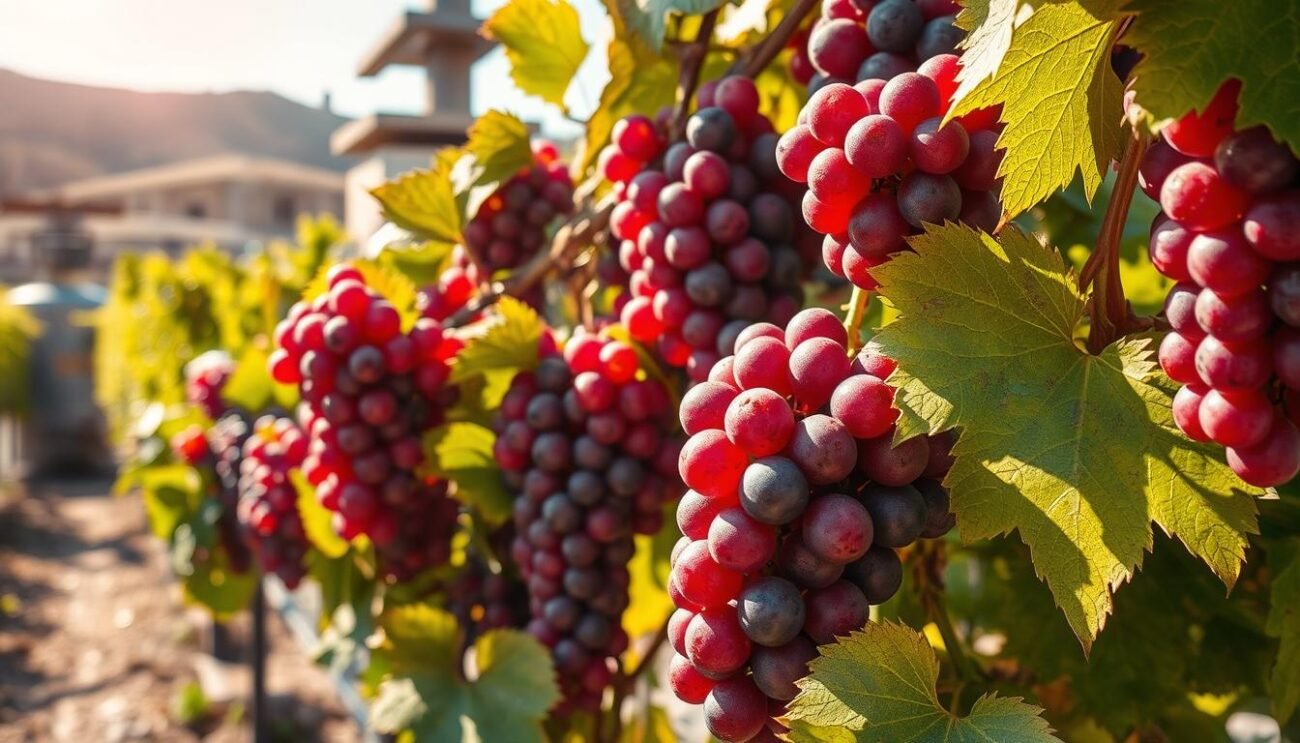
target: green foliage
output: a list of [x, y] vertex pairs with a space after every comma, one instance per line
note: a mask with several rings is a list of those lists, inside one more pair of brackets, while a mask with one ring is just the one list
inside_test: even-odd
[[1295, 544], [1284, 551], [1289, 559], [1278, 561], [1278, 573], [1272, 582], [1271, 605], [1267, 620], [1267, 630], [1270, 635], [1279, 638], [1280, 644], [1271, 678], [1271, 690], [1273, 698], [1273, 713], [1280, 722], [1284, 723], [1291, 719], [1300, 703], [1300, 561], [1295, 554]]
[[477, 675], [471, 680], [462, 679], [457, 624], [450, 614], [426, 605], [413, 604], [388, 611], [381, 619], [386, 641], [376, 652], [393, 672], [383, 681], [372, 709], [372, 724], [378, 731], [395, 733], [409, 728], [418, 740], [439, 741], [479, 740], [483, 741], [544, 741], [540, 723], [547, 709], [558, 700], [559, 694], [549, 654], [536, 640], [518, 631], [496, 630], [484, 634], [473, 645]]
[[500, 7], [483, 25], [483, 35], [500, 43], [504, 48], [514, 82], [523, 91], [566, 109], [563, 97], [590, 48], [581, 35], [578, 12], [565, 0], [518, 0]]
[[0, 415], [16, 413], [25, 411], [30, 400], [29, 381], [29, 360], [32, 342], [40, 333], [40, 324], [24, 309], [8, 302], [6, 290], [0, 286], [0, 376], [5, 382], [0, 388]]
[[402, 228], [432, 240], [452, 244], [459, 242], [463, 219], [455, 194], [451, 178], [452, 159], [438, 157], [432, 169], [411, 171], [372, 190], [372, 195], [379, 201], [387, 219]]
[[652, 49], [657, 51], [661, 49], [666, 35], [669, 14], [699, 15], [715, 9], [723, 5], [723, 0], [616, 0], [620, 13], [630, 28]]
[[293, 470], [289, 475], [297, 494], [297, 506], [304, 531], [312, 545], [326, 558], [335, 559], [344, 557], [350, 548], [348, 542], [336, 534], [332, 525], [332, 512], [325, 508], [316, 498], [315, 491], [299, 470]]
[[970, 41], [976, 66], [968, 75], [971, 80], [993, 68], [997, 72], [972, 85], [968, 82], [957, 92], [949, 117], [996, 105], [1003, 106], [1002, 120], [1006, 125], [997, 143], [1007, 151], [998, 172], [1004, 180], [1001, 196], [1006, 212], [1016, 215], [1069, 183], [1079, 171], [1088, 198], [1096, 191], [1120, 142], [1122, 84], [1110, 69], [1110, 53], [1118, 23], [1106, 14], [1095, 14], [1074, 2], [1044, 4], [1011, 31], [1013, 15], [1006, 4], [983, 8], [989, 29], [980, 28]]
[[1202, 110], [1224, 80], [1232, 76], [1243, 82], [1236, 125], [1238, 130], [1265, 123], [1279, 139], [1289, 142], [1293, 150], [1300, 150], [1300, 58], [1295, 51], [1300, 34], [1300, 8], [1294, 0], [1237, 0], [1228, 8], [1215, 0], [1131, 0], [1123, 10], [1137, 15], [1123, 42], [1141, 51], [1144, 57], [1133, 71], [1133, 86], [1139, 103], [1154, 124], [1180, 117], [1192, 109]]
[[937, 228], [911, 242], [916, 253], [899, 256], [877, 271], [883, 294], [902, 314], [874, 338], [900, 366], [890, 380], [899, 389], [902, 437], [961, 426], [962, 432], [954, 450], [958, 462], [947, 478], [961, 534], [967, 542], [1016, 531], [1031, 549], [1035, 564], [1085, 648], [1090, 647], [1110, 611], [1113, 591], [1128, 580], [1152, 544], [1151, 521], [1178, 538], [1231, 587], [1239, 572], [1248, 534], [1257, 532], [1253, 493], [1229, 471], [1215, 447], [1190, 442], [1174, 426], [1170, 409], [1173, 387], [1150, 359], [1149, 339], [1121, 340], [1096, 357], [1079, 349], [1072, 340], [1085, 305], [1060, 257], [1011, 227], [1000, 240], [959, 226]]
[[791, 738], [798, 743], [854, 741], [869, 743], [906, 740], [921, 743], [946, 743], [986, 741], [1005, 743], [1045, 743], [1056, 740], [1039, 709], [1014, 698], [985, 695], [976, 701], [968, 717], [956, 718], [941, 706], [934, 690], [939, 674], [938, 660], [922, 635], [899, 623], [872, 623], [837, 642], [820, 648], [821, 656], [811, 662], [811, 675], [799, 682], [800, 694], [790, 705], [788, 717], [794, 722]]
[[433, 474], [454, 482], [453, 494], [457, 499], [479, 512], [488, 524], [499, 525], [507, 521], [511, 516], [512, 500], [502, 482], [500, 469], [494, 460], [493, 447], [496, 437], [490, 429], [471, 422], [451, 422], [427, 432], [424, 438], [426, 459], [425, 468]]
[[486, 381], [489, 389], [482, 400], [487, 409], [495, 409], [508, 388], [511, 379], [521, 370], [530, 370], [537, 367], [540, 341], [544, 328], [543, 322], [534, 310], [525, 303], [511, 297], [502, 297], [497, 303], [493, 316], [468, 329], [466, 344], [457, 356], [450, 375], [450, 383], [459, 384], [480, 377]]

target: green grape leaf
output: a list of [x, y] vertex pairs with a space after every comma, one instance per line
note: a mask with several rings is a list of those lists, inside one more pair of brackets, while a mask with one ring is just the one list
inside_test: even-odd
[[1273, 579], [1271, 589], [1270, 611], [1267, 620], [1267, 633], [1280, 639], [1277, 656], [1270, 682], [1273, 715], [1283, 726], [1291, 719], [1300, 703], [1300, 559], [1293, 556]]
[[475, 121], [468, 131], [468, 141], [463, 148], [463, 154], [455, 163], [451, 170], [451, 178], [455, 194], [462, 207], [461, 215], [475, 215], [483, 203], [506, 181], [523, 169], [534, 164], [527, 126], [516, 116], [491, 109]]
[[[1001, 104], [1001, 120], [1006, 124], [997, 145], [1006, 151], [998, 172], [1004, 181], [1001, 196], [1006, 213], [1016, 215], [1069, 184], [1079, 172], [1089, 199], [1095, 193], [1121, 140], [1122, 85], [1109, 66], [1110, 53], [1118, 23], [1106, 15], [1096, 16], [1074, 1], [1039, 6], [1014, 32], [996, 73], [955, 94], [949, 117]], [[1006, 25], [1005, 14], [989, 15], [985, 23]], [[989, 33], [988, 46], [1002, 42], [1004, 33]], [[982, 74], [985, 69], [971, 68]]]
[[658, 53], [641, 40], [627, 32], [626, 25], [614, 0], [605, 0], [616, 30], [607, 48], [609, 79], [602, 91], [598, 106], [589, 118], [581, 154], [576, 160], [575, 173], [584, 174], [595, 163], [602, 148], [609, 142], [614, 124], [620, 119], [633, 113], [654, 112], [674, 102], [678, 71], [677, 62]]
[[665, 38], [669, 13], [679, 13], [685, 15], [700, 15], [718, 8], [724, 4], [723, 0], [616, 0], [621, 15], [630, 29], [636, 33], [655, 51], [661, 50]]
[[1236, 126], [1237, 130], [1265, 123], [1279, 139], [1287, 141], [1293, 150], [1300, 151], [1300, 57], [1295, 52], [1300, 39], [1300, 9], [1293, 0], [1239, 0], [1231, 4], [1231, 13], [1217, 0], [1132, 0], [1123, 10], [1139, 14], [1122, 40], [1144, 54], [1132, 74], [1136, 101], [1148, 114], [1152, 124], [1178, 118], [1193, 109], [1203, 110], [1222, 82], [1231, 76], [1243, 81]]
[[1256, 490], [1245, 486], [1224, 463], [1221, 448], [1190, 442], [1173, 424], [1171, 406], [1176, 386], [1157, 369], [1148, 337], [1121, 339], [1095, 357], [1078, 348], [1072, 339], [1084, 316], [1084, 302], [1059, 253], [1010, 226], [997, 238], [950, 223], [911, 240], [914, 253], [901, 254], [875, 271], [883, 294], [902, 314], [873, 339], [900, 365], [889, 381], [897, 388], [902, 437], [960, 427], [955, 466], [947, 477], [962, 538], [968, 542], [1017, 531], [1086, 651], [1106, 621], [1114, 591], [1131, 577], [1152, 545], [1151, 521], [1179, 540], [1231, 587], [1239, 572], [1248, 534], [1257, 533]]
[[140, 468], [133, 473], [134, 483], [139, 485], [143, 498], [151, 530], [159, 539], [170, 540], [177, 527], [188, 519], [195, 510], [200, 499], [201, 479], [193, 468], [183, 465], [159, 465]]
[[461, 662], [455, 651], [458, 629], [454, 617], [444, 611], [425, 605], [415, 604], [389, 610], [381, 619], [386, 641], [376, 653], [393, 674], [381, 684], [371, 712], [372, 724], [379, 732], [394, 733], [409, 729], [419, 741], [517, 741], [524, 743], [543, 740], [541, 722], [547, 711], [560, 697], [549, 653], [539, 642], [524, 633], [511, 630], [492, 630], [479, 637], [473, 647], [477, 677], [467, 681], [458, 680], [454, 667]]
[[385, 246], [376, 260], [381, 265], [400, 273], [417, 286], [435, 284], [451, 262], [451, 257], [455, 246], [450, 243], [427, 240], [412, 244], [393, 243]]
[[465, 346], [457, 355], [450, 374], [450, 383], [457, 384], [490, 372], [528, 370], [535, 368], [538, 362], [539, 344], [544, 327], [542, 320], [532, 308], [522, 301], [509, 297], [502, 297], [495, 306], [496, 310], [490, 318], [468, 329], [470, 333]]
[[502, 6], [485, 21], [481, 32], [485, 37], [499, 42], [504, 48], [514, 82], [524, 92], [566, 109], [564, 96], [573, 78], [586, 57], [590, 47], [581, 35], [578, 13], [567, 0], [516, 0]]
[[1016, 697], [981, 696], [964, 719], [956, 717], [940, 706], [935, 688], [939, 672], [938, 659], [923, 635], [900, 623], [874, 622], [835, 643], [818, 648], [821, 655], [810, 663], [811, 674], [798, 682], [801, 692], [790, 704], [788, 718], [795, 722], [790, 738], [797, 743], [808, 741], [856, 741], [864, 743], [905, 740], [920, 743], [975, 743], [982, 740], [1003, 743], [1046, 743], [1058, 740], [1039, 710]]
[[435, 428], [424, 435], [425, 467], [427, 471], [456, 483], [453, 495], [462, 502], [479, 510], [488, 524], [497, 525], [505, 522], [511, 515], [512, 499], [502, 483], [500, 468], [495, 461], [493, 451], [496, 435], [486, 427], [471, 422], [451, 422]]
[[956, 25], [968, 33], [959, 46], [964, 50], [959, 60], [958, 87], [953, 97], [955, 101], [967, 96], [976, 86], [996, 74], [1011, 44], [1020, 0], [969, 0], [956, 17]]
[[320, 553], [329, 558], [336, 559], [346, 554], [350, 543], [335, 532], [333, 526], [333, 513], [319, 502], [312, 487], [300, 470], [295, 469], [290, 472], [290, 479], [296, 491], [297, 497], [296, 502], [303, 528], [310, 542]]
[[250, 344], [238, 360], [235, 370], [221, 391], [222, 398], [230, 405], [241, 408], [255, 415], [267, 409], [275, 400], [275, 383], [270, 376], [267, 351], [255, 344]]
[[668, 714], [664, 708], [652, 704], [644, 714], [634, 715], [623, 728], [618, 739], [618, 743], [676, 743], [678, 738], [672, 727]]
[[417, 170], [404, 173], [372, 190], [371, 194], [379, 201], [386, 218], [403, 229], [435, 241], [454, 244], [459, 242], [463, 223], [462, 204], [458, 201], [452, 178], [452, 168], [460, 151], [448, 148], [435, 157], [433, 169]]
[[623, 613], [622, 624], [629, 637], [635, 638], [652, 633], [659, 628], [675, 608], [667, 592], [670, 570], [670, 558], [673, 546], [682, 535], [674, 519], [675, 507], [670, 505], [665, 512], [664, 525], [656, 535], [638, 535], [634, 536], [635, 552], [628, 565], [630, 578], [628, 609]]

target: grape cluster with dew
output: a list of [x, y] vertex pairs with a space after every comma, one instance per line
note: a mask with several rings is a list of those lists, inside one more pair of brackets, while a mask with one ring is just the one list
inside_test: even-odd
[[703, 380], [719, 356], [715, 338], [729, 321], [785, 323], [800, 307], [805, 263], [800, 248], [815, 255], [815, 238], [799, 222], [790, 187], [777, 169], [774, 157], [777, 138], [769, 120], [759, 113], [759, 95], [751, 79], [728, 77], [701, 87], [698, 98], [700, 107], [686, 122], [685, 140], [668, 146], [650, 119], [635, 115], [622, 120], [614, 127], [612, 144], [601, 154], [602, 173], [617, 184], [620, 201], [611, 214], [610, 231], [618, 243], [619, 262], [629, 276], [629, 297], [621, 307], [620, 318], [634, 339], [656, 347], [660, 358], [673, 367], [686, 367], [693, 380]]
[[239, 469], [237, 515], [245, 540], [264, 574], [275, 574], [289, 589], [295, 589], [307, 572], [305, 559], [310, 546], [297, 505], [297, 492], [289, 473], [301, 466], [308, 449], [307, 436], [291, 418], [267, 415], [254, 421], [251, 435], [244, 441]]
[[895, 446], [893, 392], [883, 381], [893, 370], [893, 362], [870, 347], [849, 362], [845, 329], [831, 312], [816, 307], [798, 313], [783, 330], [765, 322], [748, 327], [734, 339], [735, 354], [716, 364], [708, 380], [687, 392], [680, 407], [681, 424], [690, 436], [679, 458], [680, 475], [689, 489], [678, 504], [677, 520], [684, 536], [674, 548], [669, 592], [678, 608], [668, 623], [669, 641], [677, 653], [670, 666], [670, 686], [683, 701], [702, 705], [710, 731], [723, 742], [773, 739], [776, 722], [819, 646], [865, 625], [870, 605], [887, 601], [901, 586], [902, 566], [896, 551], [920, 539], [941, 537], [955, 525], [942, 479], [951, 465], [948, 436], [914, 438]]
[[334, 530], [347, 540], [365, 534], [374, 545], [385, 577], [400, 581], [410, 579], [425, 569], [446, 563], [459, 509], [448, 495], [448, 482], [419, 473], [424, 457], [422, 434], [442, 421], [444, 410], [455, 397], [455, 389], [448, 387], [449, 361], [464, 344], [431, 318], [423, 316], [405, 333], [398, 310], [369, 286], [357, 267], [341, 263], [328, 273], [328, 290], [313, 300], [296, 304], [274, 333], [277, 346], [270, 359], [271, 374], [280, 383], [297, 384], [302, 401], [298, 418], [310, 441], [302, 469], [322, 505], [334, 512]]
[[612, 678], [612, 661], [627, 647], [628, 639], [619, 619], [628, 605], [629, 563], [634, 551], [633, 534], [655, 534], [663, 523], [663, 507], [680, 492], [674, 469], [680, 440], [671, 435], [671, 400], [661, 383], [647, 377], [632, 346], [589, 333], [571, 338], [561, 354], [544, 355], [536, 371], [517, 374], [500, 407], [494, 453], [509, 488], [516, 493], [513, 517], [516, 536], [510, 552], [528, 586], [531, 618], [527, 630], [552, 651], [565, 697], [564, 709], [598, 709], [602, 692]]
[[1188, 438], [1225, 445], [1228, 464], [1244, 481], [1263, 488], [1287, 483], [1300, 471], [1300, 247], [1300, 163], [1290, 148], [1274, 139], [1265, 126], [1234, 130], [1240, 84], [1231, 80], [1220, 88], [1203, 112], [1191, 112], [1165, 127], [1145, 155], [1139, 171], [1139, 187], [1162, 206], [1150, 232], [1150, 259], [1160, 272], [1178, 282], [1167, 295], [1164, 312], [1172, 330], [1161, 342], [1157, 357], [1168, 377], [1183, 385], [1172, 402], [1175, 421]]
[[906, 237], [920, 233], [924, 224], [959, 221], [990, 232], [995, 229], [1001, 216], [999, 168], [1002, 153], [996, 147], [999, 125], [987, 109], [942, 124], [956, 81], [958, 58], [943, 53], [924, 62], [916, 72], [902, 71], [887, 80], [873, 79], [854, 85], [833, 82], [816, 91], [801, 112], [798, 125], [780, 137], [776, 158], [782, 172], [793, 181], [808, 184], [802, 203], [803, 218], [812, 229], [825, 236], [821, 255], [828, 270], [867, 290], [877, 286], [869, 270], [906, 246]]

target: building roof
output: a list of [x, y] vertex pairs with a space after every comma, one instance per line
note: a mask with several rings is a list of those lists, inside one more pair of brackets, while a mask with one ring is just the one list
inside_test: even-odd
[[464, 144], [466, 137], [466, 131], [473, 122], [472, 115], [446, 112], [436, 112], [431, 115], [412, 116], [408, 115], [376, 114], [351, 121], [335, 130], [331, 137], [331, 149], [335, 155], [355, 155], [364, 154], [385, 146], [435, 146]]
[[84, 202], [134, 191], [217, 182], [257, 182], [342, 192], [346, 178], [341, 173], [287, 161], [233, 154], [228, 154], [171, 163], [154, 167], [78, 180], [45, 190], [34, 196], [72, 202]]
[[478, 35], [478, 31], [481, 21], [468, 12], [454, 7], [447, 7], [434, 12], [406, 11], [384, 32], [379, 41], [363, 58], [358, 75], [365, 77], [375, 76], [389, 65], [425, 65], [430, 55], [437, 53], [439, 47], [455, 46], [472, 48], [480, 56], [491, 50], [496, 44]]

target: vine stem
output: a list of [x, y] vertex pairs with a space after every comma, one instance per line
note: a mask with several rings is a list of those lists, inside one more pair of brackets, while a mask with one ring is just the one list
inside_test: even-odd
[[739, 57], [729, 70], [729, 74], [737, 74], [752, 78], [758, 75], [777, 56], [797, 30], [804, 19], [817, 4], [818, 0], [798, 0], [795, 4], [772, 32], [748, 53]]
[[1125, 297], [1119, 270], [1119, 252], [1125, 225], [1138, 179], [1138, 171], [1149, 140], [1142, 132], [1134, 128], [1132, 137], [1128, 140], [1119, 164], [1117, 176], [1100, 229], [1095, 250], [1084, 265], [1079, 277], [1079, 289], [1084, 292], [1091, 285], [1093, 292], [1089, 310], [1091, 325], [1087, 342], [1088, 351], [1096, 355], [1125, 333], [1144, 328], [1134, 315]]
[[690, 101], [696, 91], [720, 10], [720, 6], [704, 15], [694, 41], [690, 43], [676, 45], [674, 49], [679, 59], [680, 68], [676, 92], [676, 100], [672, 115], [670, 129], [674, 138], [680, 138], [684, 132], [686, 119]]
[[851, 357], [855, 355], [861, 346], [861, 328], [866, 316], [866, 311], [870, 297], [870, 292], [854, 285], [848, 306], [848, 314], [844, 324], [848, 337], [848, 352]]
[[623, 703], [638, 678], [644, 671], [667, 640], [668, 636], [668, 619], [664, 620], [638, 664], [629, 671], [625, 671], [615, 678], [613, 685], [614, 692], [610, 710], [612, 717], [612, 733], [610, 740], [617, 741], [621, 735], [622, 725], [622, 709]]

